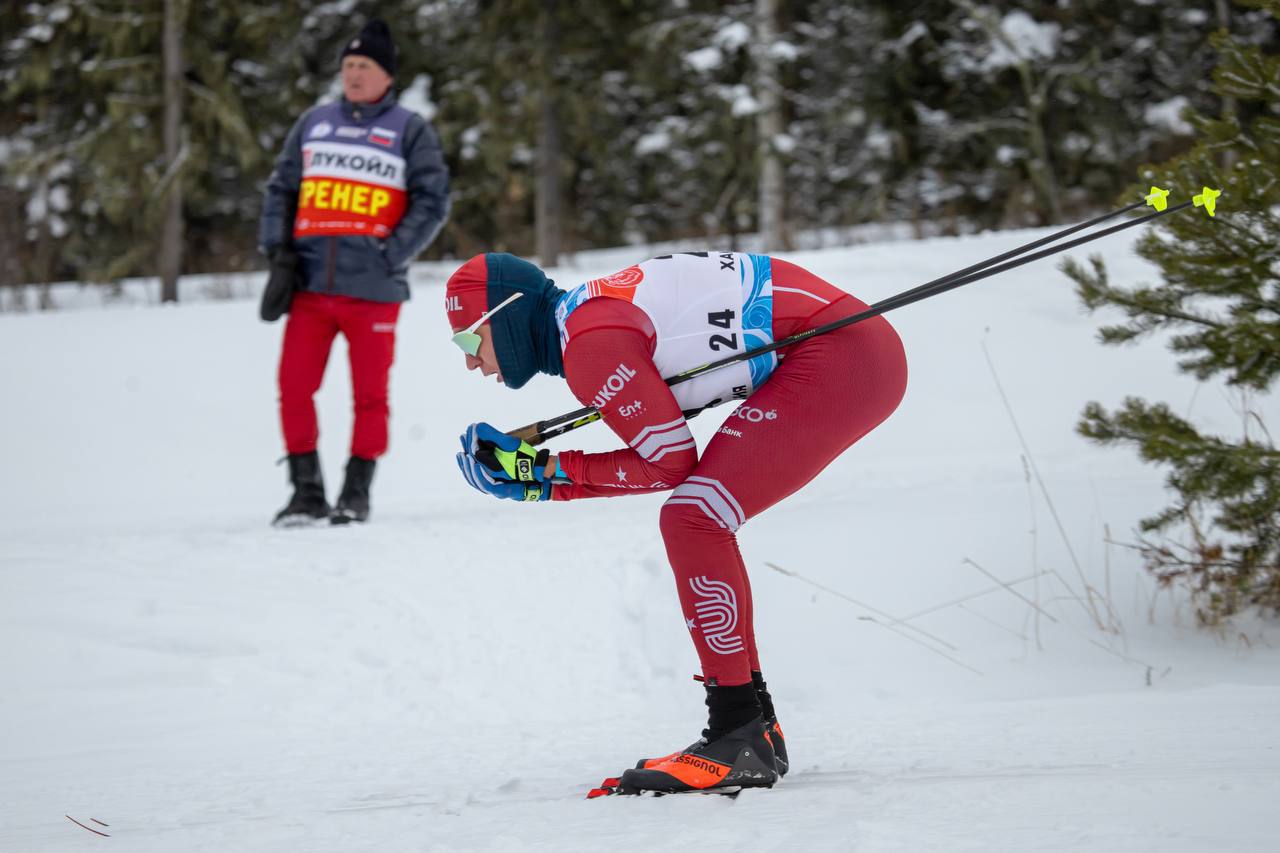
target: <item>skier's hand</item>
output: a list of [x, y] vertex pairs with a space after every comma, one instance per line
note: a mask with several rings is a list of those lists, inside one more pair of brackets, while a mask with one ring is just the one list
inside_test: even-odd
[[550, 499], [551, 484], [534, 482], [520, 483], [500, 478], [485, 465], [469, 454], [460, 452], [456, 456], [457, 463], [466, 481], [477, 490], [497, 498], [521, 501], [544, 501]]
[[536, 450], [524, 441], [501, 432], [489, 423], [472, 423], [461, 437], [464, 453], [482, 464], [494, 478], [511, 482], [528, 483], [543, 483], [549, 479], [545, 473], [550, 453], [547, 449]]

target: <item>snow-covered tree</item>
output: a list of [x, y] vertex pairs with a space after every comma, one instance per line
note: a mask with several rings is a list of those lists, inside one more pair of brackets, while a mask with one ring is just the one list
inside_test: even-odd
[[897, 180], [901, 188], [915, 187], [924, 213], [988, 225], [1023, 225], [1069, 218], [1100, 206], [1142, 161], [1183, 151], [1190, 145], [1189, 127], [1177, 118], [1185, 104], [1207, 109], [1217, 103], [1208, 86], [1208, 35], [1217, 25], [1202, 3], [1186, 0], [1117, 4], [1098, 0], [1034, 4], [964, 0], [931, 0], [909, 11], [889, 11], [898, 41], [910, 39], [896, 86], [900, 102], [911, 105], [916, 123], [906, 122], [911, 177]]
[[[68, 273], [106, 280], [132, 274], [155, 274], [170, 188], [180, 184], [188, 271], [202, 268], [227, 269], [251, 263], [255, 234], [246, 221], [256, 218], [261, 195], [256, 178], [263, 177], [290, 123], [337, 71], [337, 46], [323, 44], [323, 21], [299, 30], [302, 14], [295, 3], [272, 5], [225, 3], [193, 9], [183, 18], [181, 78], [184, 107], [176, 158], [171, 165], [164, 155], [163, 0], [111, 4], [84, 0], [24, 4], [16, 34], [3, 44], [3, 102], [16, 118], [4, 169], [26, 200], [26, 243], [51, 245], [50, 252], [34, 251], [30, 272], [39, 279]], [[308, 65], [328, 65], [325, 76], [309, 70]], [[347, 18], [338, 37], [353, 25]]]
[[171, 187], [180, 186], [185, 271], [242, 268], [258, 262], [253, 246], [261, 185], [291, 123], [318, 99], [335, 96], [340, 45], [372, 14], [387, 19], [401, 51], [397, 89], [436, 122], [454, 178], [452, 217], [432, 254], [505, 249], [531, 254], [644, 240], [737, 243], [739, 234], [805, 228], [890, 220], [944, 223], [953, 230], [1069, 219], [1105, 204], [1140, 163], [1185, 152], [1192, 135], [1181, 111], [1226, 108], [1208, 85], [1208, 33], [1224, 22], [1239, 36], [1255, 31], [1247, 9], [1225, 14], [1204, 0], [1025, 2], [1009, 0], [924, 0], [914, 3], [795, 0], [775, 5], [770, 32], [760, 29], [756, 0], [665, 0], [577, 3], [560, 0], [426, 0], [190, 4], [182, 34], [183, 121], [173, 169], [164, 155], [161, 33], [166, 0], [32, 0], [0, 18], [0, 129], [8, 213], [0, 215], [5, 275], [23, 280], [153, 273]]
[[895, 42], [885, 35], [892, 24], [881, 4], [854, 4], [833, 0], [811, 0], [800, 4], [788, 4], [789, 16], [773, 53], [786, 62], [780, 68], [787, 119], [785, 136], [773, 146], [784, 145], [788, 209], [793, 227], [838, 226], [879, 220], [911, 218], [906, 211], [894, 209], [889, 199], [907, 156], [908, 129], [899, 124], [901, 104], [892, 100], [892, 81], [902, 69], [904, 45], [909, 45], [920, 29], [911, 29]]

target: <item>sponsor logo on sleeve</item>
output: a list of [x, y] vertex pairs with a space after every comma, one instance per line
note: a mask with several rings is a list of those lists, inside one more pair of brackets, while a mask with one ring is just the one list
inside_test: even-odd
[[619, 413], [622, 417], [629, 419], [643, 412], [643, 404], [641, 400], [636, 400], [631, 403], [620, 406]]
[[635, 376], [636, 372], [625, 365], [620, 363], [613, 373], [606, 379], [603, 385], [592, 400], [592, 405], [597, 409], [602, 409], [616, 394], [620, 392], [631, 379]]

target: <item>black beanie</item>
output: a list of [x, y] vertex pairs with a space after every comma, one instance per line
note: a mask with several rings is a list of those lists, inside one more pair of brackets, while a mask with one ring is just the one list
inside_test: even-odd
[[397, 69], [396, 52], [388, 26], [384, 21], [375, 18], [369, 20], [358, 34], [347, 43], [342, 52], [341, 58], [351, 55], [358, 55], [368, 57], [382, 67], [387, 74], [394, 77]]

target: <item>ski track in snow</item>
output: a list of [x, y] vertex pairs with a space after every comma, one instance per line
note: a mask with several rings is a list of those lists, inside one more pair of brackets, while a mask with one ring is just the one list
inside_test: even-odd
[[[1280, 820], [1280, 665], [1274, 625], [1246, 623], [1223, 637], [1196, 630], [1187, 602], [1152, 585], [1129, 550], [1104, 544], [1104, 524], [1118, 540], [1163, 505], [1162, 472], [1083, 442], [1072, 430], [1084, 402], [1142, 394], [1229, 434], [1240, 427], [1230, 394], [1178, 377], [1158, 343], [1104, 350], [1061, 273], [1041, 262], [890, 314], [906, 343], [912, 377], [902, 409], [805, 489], [744, 527], [739, 536], [755, 589], [757, 633], [794, 762], [777, 788], [738, 796], [584, 799], [586, 790], [640, 758], [691, 742], [704, 721], [696, 668], [656, 526], [660, 496], [537, 506], [493, 502], [467, 489], [453, 466], [456, 437], [472, 419], [511, 427], [578, 407], [562, 384], [540, 377], [518, 395], [464, 373], [437, 308], [446, 265], [423, 264], [401, 322], [392, 391], [392, 450], [377, 472], [372, 523], [353, 529], [271, 530], [265, 522], [286, 497], [273, 402], [280, 327], [260, 324], [250, 301], [0, 316], [4, 411], [0, 438], [0, 851], [308, 851], [595, 851], [608, 849], [871, 851], [1273, 851]], [[1040, 234], [1011, 232], [789, 255], [872, 302]], [[337, 344], [320, 397], [322, 460], [336, 490], [350, 425], [345, 346]], [[1028, 470], [982, 350], [984, 343], [1080, 564], [1077, 569]], [[634, 263], [642, 249], [583, 254], [555, 276], [563, 286]], [[853, 602], [902, 618], [994, 587], [973, 564], [1005, 580], [1047, 573], [1016, 588], [1043, 610], [1000, 590], [892, 626]], [[1121, 238], [1100, 245], [1115, 281], [1156, 280]], [[1079, 599], [1081, 574], [1113, 605], [1120, 632], [1100, 632]], [[597, 425], [553, 445], [612, 450], [617, 441]], [[704, 443], [728, 409], [692, 422]], [[68, 821], [108, 823], [106, 840]], [[1274, 401], [1262, 401], [1270, 424], [1280, 423]]]

